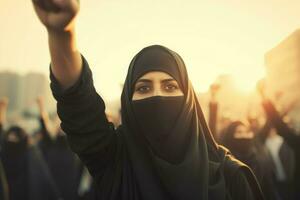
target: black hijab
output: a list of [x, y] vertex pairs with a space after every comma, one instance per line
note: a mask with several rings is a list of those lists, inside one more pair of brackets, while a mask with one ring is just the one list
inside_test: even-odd
[[247, 126], [241, 121], [234, 121], [227, 127], [222, 137], [222, 144], [229, 149], [234, 156], [246, 163], [249, 164], [248, 159], [254, 156], [255, 152], [255, 146], [254, 139], [252, 138], [235, 138], [235, 135], [234, 137], [236, 131], [239, 126]]
[[[176, 53], [162, 46], [156, 45], [143, 48], [133, 59], [130, 65], [124, 87], [121, 100], [122, 110], [122, 128], [128, 154], [134, 176], [137, 183], [133, 190], [135, 194], [131, 196], [131, 199], [155, 200], [172, 199], [187, 199], [192, 200], [221, 199], [225, 199], [226, 190], [223, 170], [226, 153], [216, 144], [209, 130], [199, 103], [191, 83], [189, 79], [185, 65], [181, 57]], [[171, 75], [179, 84], [184, 94], [183, 103], [179, 108], [175, 108], [180, 110], [171, 132], [158, 149], [153, 148], [146, 138], [141, 134], [137, 117], [134, 111], [132, 98], [134, 85], [137, 79], [149, 71], [162, 71]], [[167, 152], [179, 152], [179, 159], [169, 160]], [[125, 183], [131, 181], [124, 178]]]
[[[5, 172], [7, 176], [7, 179], [10, 190], [10, 195], [12, 199], [18, 198], [27, 199], [28, 193], [28, 186], [27, 188], [28, 182], [28, 150], [27, 145], [28, 137], [24, 130], [17, 126], [12, 126], [7, 132], [4, 137], [2, 153], [2, 159]], [[19, 141], [13, 142], [8, 140], [9, 134], [14, 134]]]

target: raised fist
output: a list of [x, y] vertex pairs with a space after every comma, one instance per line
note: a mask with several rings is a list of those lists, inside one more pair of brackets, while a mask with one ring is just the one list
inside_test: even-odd
[[35, 10], [41, 22], [45, 25], [48, 30], [61, 31], [66, 31], [72, 27], [73, 23], [74, 20], [78, 12], [80, 7], [79, 4], [79, 0], [32, 0], [34, 7]]

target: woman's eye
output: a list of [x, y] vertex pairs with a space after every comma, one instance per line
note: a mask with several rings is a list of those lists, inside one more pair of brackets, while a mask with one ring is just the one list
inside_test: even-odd
[[169, 84], [165, 86], [165, 90], [168, 91], [174, 91], [178, 89], [178, 86], [171, 84]]
[[150, 91], [151, 88], [148, 86], [140, 86], [138, 87], [137, 87], [136, 91], [140, 93], [148, 93], [146, 92]]

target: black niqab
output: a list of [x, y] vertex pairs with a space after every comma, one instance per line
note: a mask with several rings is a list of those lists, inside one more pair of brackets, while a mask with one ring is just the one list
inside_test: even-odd
[[[2, 155], [2, 159], [4, 168], [7, 178], [8, 183], [10, 190], [10, 195], [12, 199], [16, 199], [20, 198], [27, 199], [28, 192], [27, 184], [28, 186], [28, 172], [27, 174], [28, 166], [27, 142], [28, 138], [24, 130], [20, 127], [14, 126], [9, 129], [5, 135], [3, 143], [3, 148], [1, 153]], [[19, 141], [13, 142], [8, 140], [9, 134], [14, 134]]]
[[248, 158], [252, 156], [255, 151], [255, 145], [253, 139], [254, 138], [235, 138], [235, 133], [239, 125], [240, 126], [245, 126], [245, 124], [243, 122], [239, 121], [234, 121], [228, 126], [222, 137], [222, 144], [229, 149], [230, 149], [231, 153], [239, 159], [245, 162], [246, 158], [248, 157]]
[[[155, 45], [146, 48], [139, 52], [131, 62], [122, 95], [122, 126], [127, 149], [129, 155], [137, 185], [136, 189], [142, 199], [147, 200], [154, 199], [158, 200], [167, 199], [187, 199], [191, 200], [208, 199], [225, 199], [226, 190], [223, 170], [224, 154], [219, 153], [220, 150], [211, 135], [206, 123], [198, 101], [188, 76], [184, 62], [178, 54], [162, 46]], [[137, 117], [133, 110], [132, 95], [135, 81], [144, 74], [150, 71], [162, 71], [171, 75], [179, 84], [184, 94], [184, 102], [180, 109], [180, 113], [169, 137], [167, 137], [160, 150], [171, 152], [181, 152], [182, 158], [173, 162], [162, 156], [158, 153], [152, 151], [147, 141], [138, 128]]]

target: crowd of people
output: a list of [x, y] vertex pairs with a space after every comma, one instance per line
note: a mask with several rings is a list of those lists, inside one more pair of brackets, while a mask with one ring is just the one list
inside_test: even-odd
[[[88, 171], [78, 157], [71, 150], [67, 141], [66, 134], [62, 131], [59, 120], [50, 120], [42, 97], [38, 97], [36, 102], [39, 112], [38, 120], [40, 125], [40, 129], [32, 133], [27, 133], [21, 126], [14, 126], [4, 129], [6, 120], [6, 114], [9, 100], [5, 98], [0, 99], [0, 187], [1, 199], [24, 200], [37, 200], [41, 199], [56, 200], [60, 199], [69, 200], [92, 200], [97, 198], [94, 182]], [[217, 96], [219, 86], [213, 84], [210, 91], [209, 114], [208, 121], [209, 127], [217, 142], [229, 150], [234, 157], [246, 164], [253, 170], [266, 200], [295, 200], [300, 199], [299, 185], [300, 169], [300, 136], [283, 119], [293, 108], [294, 103], [279, 112], [276, 108], [276, 103], [267, 98], [265, 94], [263, 84], [259, 84], [258, 91], [261, 96], [261, 105], [265, 112], [265, 124], [259, 124], [258, 119], [250, 118], [227, 121], [225, 126], [219, 118], [221, 115]], [[110, 115], [106, 113], [109, 121], [116, 122]], [[119, 125], [114, 123], [115, 127]]]
[[30, 200], [56, 200], [60, 199], [69, 200], [90, 200], [94, 199], [93, 181], [87, 170], [82, 164], [78, 158], [70, 149], [66, 139], [66, 136], [60, 128], [58, 123], [49, 119], [48, 113], [45, 108], [43, 98], [39, 97], [37, 100], [37, 105], [40, 110], [38, 119], [41, 128], [33, 133], [27, 133], [23, 127], [14, 125], [4, 130], [8, 103], [8, 99], [4, 98], [0, 100], [0, 145], [1, 187], [0, 192], [2, 200], [15, 200], [19, 199]]
[[223, 113], [218, 113], [219, 105], [216, 97], [218, 90], [214, 84], [211, 88], [211, 97], [209, 105], [209, 125], [214, 135], [218, 142], [228, 148], [234, 156], [251, 167], [259, 182], [266, 199], [300, 199], [300, 195], [299, 181], [297, 177], [299, 177], [299, 136], [284, 119], [292, 110], [296, 104], [297, 99], [293, 101], [288, 105], [279, 111], [276, 107], [277, 102], [267, 98], [265, 84], [263, 80], [257, 84], [257, 91], [261, 98], [261, 106], [265, 112], [264, 119], [264, 124], [260, 124], [258, 118], [246, 117], [240, 120], [232, 120], [225, 125], [221, 130], [217, 130], [218, 122], [217, 116]]
[[296, 200], [300, 199], [300, 135], [283, 119], [293, 108], [292, 104], [284, 110], [278, 110], [274, 101], [266, 95], [263, 83], [258, 84], [258, 91], [261, 97], [261, 104], [265, 113], [265, 124], [260, 125], [257, 119], [250, 117], [244, 119], [220, 121], [218, 116], [222, 115], [217, 94], [220, 86], [212, 84], [208, 123], [206, 121], [196, 93], [189, 78], [185, 64], [181, 56], [174, 51], [160, 45], [152, 45], [141, 50], [131, 61], [122, 91], [120, 112], [121, 124], [112, 124], [109, 113], [105, 113], [105, 103], [94, 87], [92, 72], [87, 61], [77, 48], [74, 23], [80, 7], [79, 0], [33, 0], [33, 6], [41, 22], [47, 29], [51, 59], [50, 76], [52, 93], [57, 102], [57, 112], [61, 121], [60, 126], [51, 124], [42, 98], [38, 98], [40, 130], [29, 135], [21, 126], [14, 126], [4, 129], [8, 99], [1, 99], [0, 107], [0, 198], [6, 200], [74, 200], [78, 199], [143, 200], [181, 200], [185, 199], [192, 200]]

